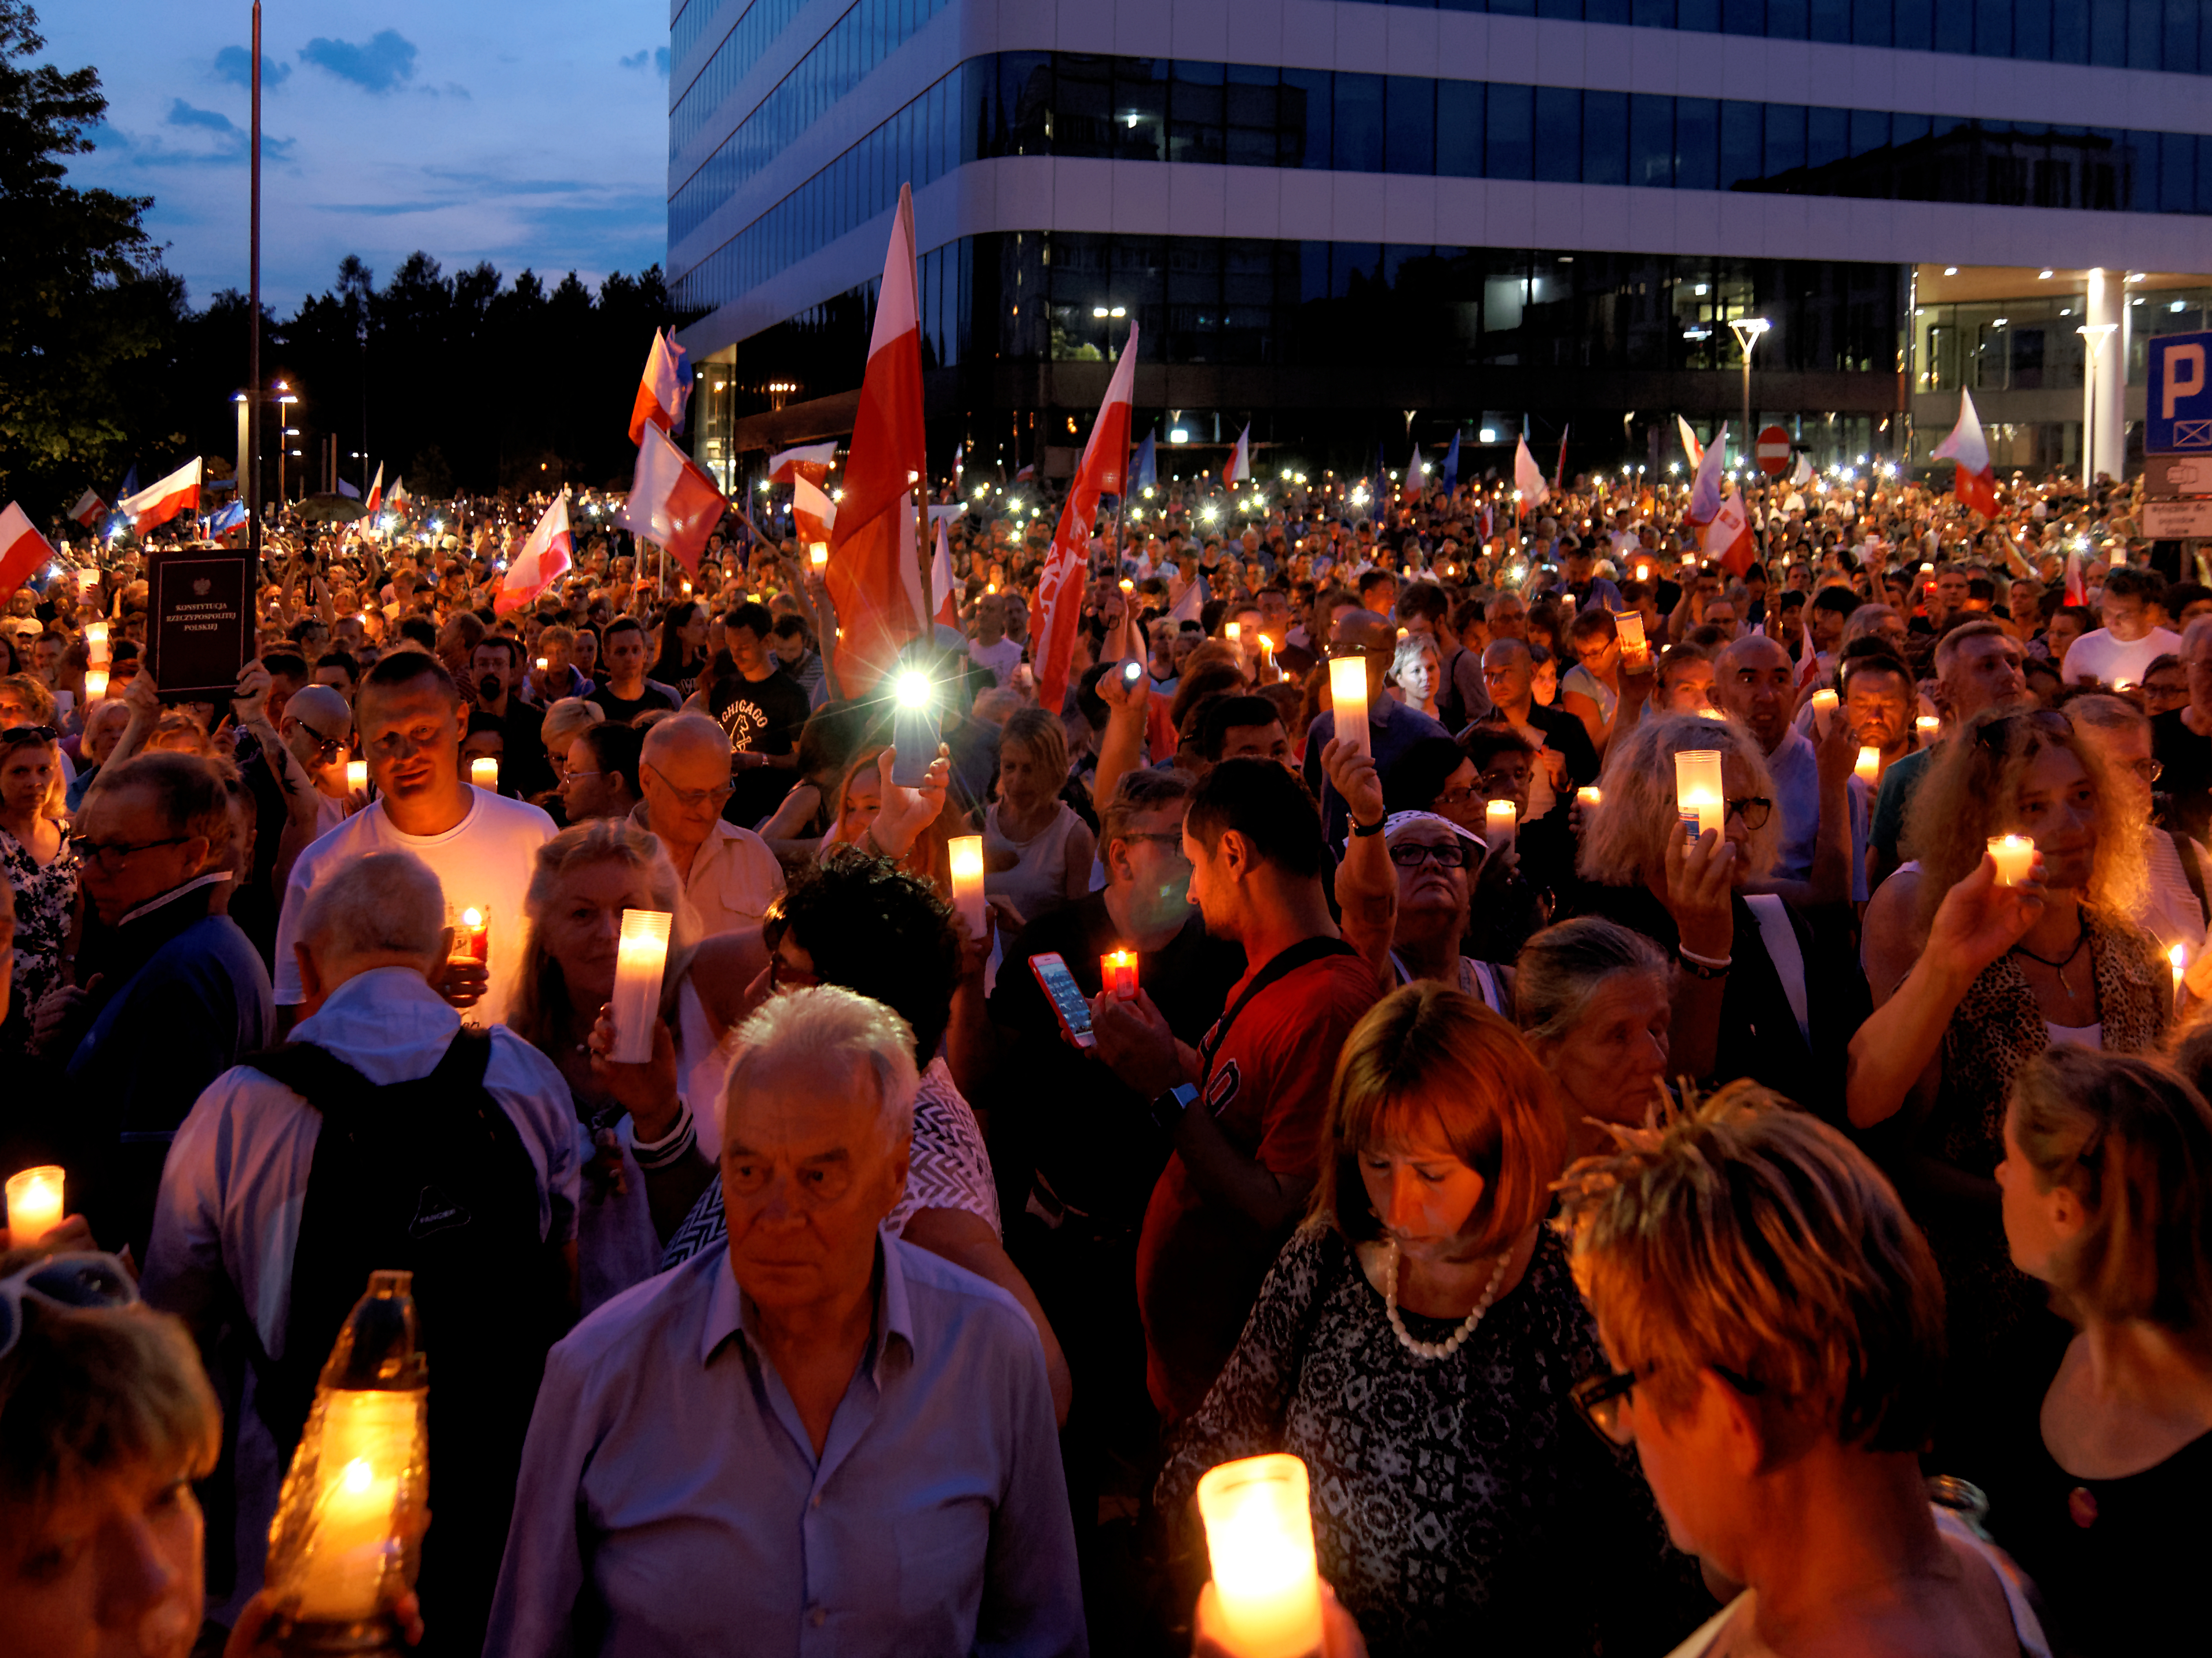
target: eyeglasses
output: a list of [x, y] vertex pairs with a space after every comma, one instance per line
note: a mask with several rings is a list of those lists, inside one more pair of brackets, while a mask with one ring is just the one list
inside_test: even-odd
[[687, 809], [708, 808], [718, 811], [734, 793], [734, 780], [705, 789], [682, 789], [674, 785], [659, 768], [646, 761], [642, 766], [658, 777], [678, 805]]
[[1130, 831], [1115, 835], [1115, 839], [1125, 841], [1139, 841], [1151, 842], [1164, 846], [1180, 854], [1183, 847], [1183, 835], [1180, 833]]
[[52, 744], [59, 740], [59, 732], [51, 725], [41, 724], [34, 726], [17, 726], [0, 730], [0, 745], [12, 746], [22, 744]]
[[118, 866], [139, 853], [167, 846], [180, 845], [195, 837], [178, 836], [138, 843], [117, 841], [96, 842], [79, 838], [71, 843], [82, 862], [99, 864], [104, 867]]
[[1763, 796], [1729, 799], [1725, 803], [1728, 816], [1741, 816], [1747, 829], [1756, 832], [1764, 827], [1771, 817], [1772, 807], [1771, 800]]
[[1389, 858], [1395, 865], [1403, 868], [1416, 868], [1425, 859], [1431, 859], [1443, 869], [1463, 868], [1468, 861], [1465, 843], [1455, 837], [1449, 842], [1434, 844], [1411, 842], [1401, 842], [1388, 848]]
[[1478, 786], [1470, 785], [1463, 787], [1442, 791], [1436, 799], [1433, 808], [1441, 809], [1463, 805], [1478, 795]]
[[[1592, 1375], [1573, 1385], [1569, 1396], [1582, 1418], [1597, 1435], [1613, 1445], [1624, 1447], [1634, 1442], [1632, 1392], [1651, 1371], [1642, 1377], [1632, 1372], [1616, 1371]], [[1717, 1365], [1707, 1366], [1738, 1393], [1749, 1398], [1765, 1393], [1765, 1385], [1754, 1378]]]
[[0, 1281], [0, 1357], [12, 1351], [23, 1328], [22, 1306], [27, 1298], [61, 1310], [118, 1309], [138, 1303], [137, 1290], [118, 1260], [110, 1254], [87, 1252], [57, 1254], [36, 1262]]
[[[331, 763], [337, 753], [346, 747], [343, 738], [317, 738], [314, 743], [313, 751], [319, 765], [326, 766]], [[316, 738], [313, 729], [302, 722], [301, 727], [312, 738]]]
[[2163, 765], [2159, 760], [2148, 758], [2131, 762], [2125, 768], [2148, 784], [2155, 784], [2162, 775]]

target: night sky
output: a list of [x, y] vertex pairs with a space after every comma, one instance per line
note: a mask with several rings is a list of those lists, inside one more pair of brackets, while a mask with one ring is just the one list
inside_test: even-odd
[[[453, 270], [488, 258], [508, 278], [530, 265], [550, 283], [573, 267], [588, 282], [665, 259], [667, 0], [264, 0], [263, 273], [264, 297], [283, 316], [305, 295], [333, 286], [340, 258], [358, 252], [382, 284], [402, 258], [421, 247]], [[49, 60], [64, 70], [96, 65], [110, 106], [95, 154], [76, 160], [72, 179], [156, 198], [145, 222], [198, 307], [222, 287], [247, 287], [249, 4], [246, 0], [34, 0]]]

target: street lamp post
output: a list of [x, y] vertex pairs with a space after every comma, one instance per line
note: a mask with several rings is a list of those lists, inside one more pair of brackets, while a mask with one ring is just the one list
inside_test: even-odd
[[249, 262], [250, 267], [247, 434], [251, 466], [243, 484], [246, 492], [249, 550], [254, 570], [259, 571], [262, 549], [262, 529], [260, 507], [261, 408], [263, 392], [260, 372], [260, 202], [262, 17], [260, 0], [254, 0], [252, 9], [250, 203]]
[[2106, 323], [2079, 325], [2075, 331], [2085, 338], [2087, 348], [2082, 455], [2082, 482], [2085, 491], [2094, 491], [2095, 471], [2094, 453], [2093, 442], [2097, 387], [2097, 368], [2102, 348], [2118, 328], [2118, 324]]
[[1753, 348], [1773, 325], [1765, 317], [1730, 319], [1729, 325], [1739, 345], [1742, 359], [1742, 390], [1743, 419], [1742, 433], [1739, 440], [1741, 453], [1752, 453], [1752, 428], [1750, 380]]

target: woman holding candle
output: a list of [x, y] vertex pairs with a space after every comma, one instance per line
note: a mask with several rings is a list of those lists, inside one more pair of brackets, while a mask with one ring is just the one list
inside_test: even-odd
[[1688, 1562], [1668, 1553], [1647, 1492], [1597, 1442], [1568, 1430], [1566, 1394], [1601, 1359], [1558, 1237], [1542, 1224], [1566, 1145], [1565, 1125], [1544, 1072], [1509, 1027], [1460, 992], [1422, 983], [1395, 991], [1359, 1023], [1339, 1059], [1312, 1215], [1273, 1265], [1235, 1353], [1199, 1411], [1179, 1432], [1155, 1495], [1164, 1512], [1182, 1517], [1204, 1471], [1230, 1459], [1283, 1450], [1303, 1458], [1311, 1472], [1319, 1567], [1378, 1655], [1493, 1651], [1519, 1655], [1658, 1649], [1694, 1625], [1703, 1602]]
[[[1947, 1429], [1956, 1435], [1978, 1428], [1976, 1393], [1996, 1398], [2020, 1370], [2019, 1345], [2033, 1351], [2053, 1334], [2034, 1287], [2007, 1254], [1993, 1171], [2003, 1155], [2001, 1126], [2013, 1078], [2055, 1043], [2136, 1054], [2156, 1049], [2169, 1025], [2172, 972], [2157, 944], [2126, 918], [2142, 879], [2141, 815], [2063, 714], [1984, 714], [1934, 753], [1911, 806], [1906, 834], [1919, 859], [1885, 882], [1868, 909], [1863, 952], [1877, 1006], [1850, 1044], [1847, 1098], [1850, 1123], [1868, 1131], [1935, 1250], [1947, 1284], [1958, 1412]], [[2033, 838], [2036, 861], [2024, 883], [2002, 883], [1988, 841], [2008, 833]]]
[[29, 1035], [27, 1011], [65, 978], [65, 953], [76, 915], [78, 860], [64, 815], [64, 786], [57, 734], [49, 726], [20, 726], [0, 730], [0, 867], [14, 896], [13, 992], [0, 1011], [0, 1055], [21, 1056]]

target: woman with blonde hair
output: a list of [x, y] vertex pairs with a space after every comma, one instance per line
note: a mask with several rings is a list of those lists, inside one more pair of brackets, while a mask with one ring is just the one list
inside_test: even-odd
[[1407, 706], [1433, 719], [1437, 718], [1437, 698], [1442, 682], [1442, 659], [1435, 636], [1425, 632], [1407, 631], [1398, 638], [1387, 682], [1398, 699]]
[[[2018, 1073], [2004, 1127], [2004, 1160], [1998, 1167], [2004, 1227], [2014, 1264], [2049, 1289], [2075, 1331], [2046, 1390], [2021, 1394], [1986, 1466], [1970, 1471], [1991, 1497], [1990, 1526], [2041, 1589], [2068, 1649], [2087, 1655], [2182, 1652], [2203, 1638], [2203, 1609], [2195, 1582], [2212, 1540], [2201, 1496], [2212, 1471], [2212, 1108], [2197, 1086], [2151, 1060], [2056, 1047]], [[2182, 1047], [2182, 1072], [2203, 1081], [2212, 1043], [2201, 1033]]]
[[1543, 1224], [1564, 1159], [1566, 1131], [1548, 1078], [1510, 1026], [1461, 992], [1425, 982], [1395, 991], [1361, 1021], [1340, 1051], [1310, 1218], [1273, 1266], [1236, 1351], [1198, 1412], [1181, 1427], [1155, 1494], [1164, 1513], [1185, 1517], [1200, 1475], [1219, 1461], [1275, 1451], [1299, 1455], [1310, 1467], [1320, 1569], [1377, 1655], [1654, 1650], [1690, 1629], [1704, 1605], [1687, 1562], [1667, 1552], [1648, 1496], [1613, 1456], [1566, 1421], [1572, 1384], [1602, 1363], [1559, 1237]]
[[986, 811], [983, 829], [987, 894], [1009, 900], [1025, 921], [1087, 895], [1096, 847], [1094, 833], [1060, 794], [1069, 777], [1066, 732], [1057, 713], [1027, 706], [1007, 718], [1000, 737], [997, 801]]
[[[1585, 810], [1577, 866], [1584, 882], [1577, 908], [1646, 936], [1673, 959], [1672, 1069], [1697, 1081], [1750, 1078], [1790, 1090], [1825, 1115], [1841, 1115], [1840, 1079], [1846, 1043], [1866, 1009], [1864, 985], [1846, 943], [1826, 935], [1780, 896], [1751, 890], [1771, 868], [1779, 836], [1776, 786], [1759, 744], [1735, 721], [1659, 714], [1616, 735], [1601, 775], [1601, 804]], [[1686, 830], [1676, 792], [1678, 754], [1717, 751], [1721, 760], [1724, 824], [1695, 837]]]

